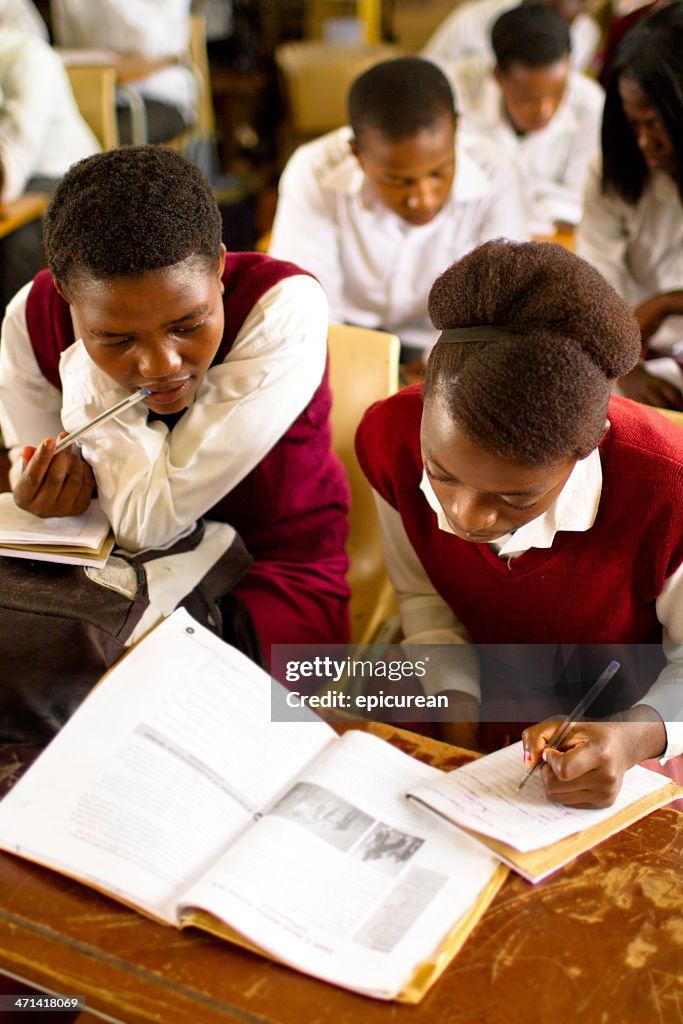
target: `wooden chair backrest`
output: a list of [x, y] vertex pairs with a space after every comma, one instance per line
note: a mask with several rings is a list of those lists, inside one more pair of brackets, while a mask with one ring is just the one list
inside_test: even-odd
[[119, 138], [116, 114], [116, 85], [117, 75], [115, 67], [111, 65], [85, 65], [76, 64], [65, 66], [80, 113], [105, 151], [119, 146]]
[[381, 536], [371, 488], [360, 468], [355, 454], [354, 441], [356, 429], [365, 410], [373, 403], [397, 391], [400, 342], [396, 336], [389, 333], [345, 325], [330, 325], [328, 339], [330, 366], [330, 379], [333, 396], [331, 419], [334, 449], [346, 467], [351, 493], [350, 531], [347, 547], [350, 563], [348, 578], [352, 591], [351, 608], [352, 642], [366, 643], [377, 625], [396, 610], [386, 572]]

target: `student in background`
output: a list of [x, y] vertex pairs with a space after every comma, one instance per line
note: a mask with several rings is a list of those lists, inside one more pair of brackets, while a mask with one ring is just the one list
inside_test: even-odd
[[457, 132], [452, 91], [443, 73], [429, 62], [413, 57], [382, 62], [365, 72], [353, 83], [349, 98], [350, 127], [341, 128], [297, 149], [282, 174], [270, 249], [271, 255], [295, 261], [315, 274], [327, 292], [331, 320], [393, 331], [402, 339], [402, 362], [420, 361], [437, 336], [427, 316], [426, 295], [432, 279], [450, 263], [486, 239], [501, 236], [528, 238], [528, 226], [517, 169], [493, 143]]
[[657, 11], [635, 26], [624, 40], [616, 56], [606, 96], [602, 134], [602, 160], [592, 167], [587, 187], [584, 214], [577, 236], [576, 251], [594, 264], [634, 308], [641, 330], [643, 360], [619, 383], [623, 393], [642, 403], [683, 410], [683, 375], [679, 365], [683, 360], [683, 113], [683, 5], [675, 3]]
[[[45, 242], [49, 267], [11, 301], [4, 323], [0, 351], [0, 409], [2, 429], [12, 457], [11, 481], [17, 505], [43, 517], [81, 513], [90, 503], [94, 483], [119, 545], [130, 551], [167, 547], [190, 533], [200, 517], [231, 524], [240, 535], [255, 561], [234, 592], [248, 606], [267, 657], [271, 643], [345, 641], [348, 633], [345, 541], [348, 492], [343, 469], [330, 447], [330, 393], [326, 373], [327, 303], [319, 283], [298, 268], [257, 254], [227, 254], [221, 240], [221, 219], [210, 185], [194, 165], [168, 147], [150, 146], [113, 150], [76, 164], [58, 186], [46, 215]], [[143, 386], [152, 390], [148, 398], [84, 435], [78, 444], [54, 455], [55, 439], [63, 429], [73, 430]]]
[[522, 172], [534, 232], [551, 233], [555, 225], [576, 225], [580, 219], [589, 163], [598, 151], [604, 93], [598, 85], [570, 68], [570, 37], [567, 22], [556, 10], [541, 4], [527, 4], [507, 11], [498, 18], [492, 29], [492, 42], [496, 63], [492, 69], [485, 57], [469, 56], [452, 66], [450, 75], [463, 121], [510, 151], [518, 159]]
[[[502, 13], [517, 5], [510, 0], [470, 0], [457, 6], [439, 27], [424, 47], [422, 55], [445, 69], [454, 62], [468, 55], [482, 55], [492, 61], [490, 35], [493, 24]], [[572, 67], [578, 71], [588, 70], [596, 51], [600, 36], [598, 24], [582, 10], [585, 0], [547, 0], [548, 5], [557, 9], [570, 26]]]
[[47, 27], [39, 12], [31, 0], [0, 0], [0, 25], [1, 29], [10, 28], [23, 32], [30, 35], [36, 35], [49, 43], [49, 35]]
[[[601, 646], [593, 680], [611, 659], [601, 645], [619, 645], [623, 661], [608, 713], [619, 713], [619, 724], [598, 722], [576, 725], [560, 753], [550, 754], [543, 772], [548, 797], [561, 803], [606, 806], [615, 800], [625, 769], [646, 758], [678, 756], [683, 749], [683, 432], [660, 415], [626, 399], [610, 397], [612, 382], [630, 369], [639, 357], [639, 333], [629, 307], [593, 267], [556, 244], [495, 242], [485, 244], [448, 269], [433, 285], [428, 304], [434, 324], [443, 332], [430, 355], [425, 380], [370, 408], [356, 435], [359, 460], [377, 495], [389, 572], [400, 601], [405, 643], [512, 645], [511, 659], [519, 645], [581, 645], [590, 659], [593, 645]], [[552, 675], [508, 677], [504, 672], [450, 673], [434, 687], [449, 693], [454, 721], [442, 734], [456, 743], [463, 735], [456, 721], [479, 721], [479, 742], [490, 749], [506, 737], [517, 740], [524, 724], [557, 713], [545, 687]], [[535, 763], [557, 724], [527, 727], [524, 745]], [[654, 664], [643, 670], [642, 651], [650, 652]]]
[[52, 21], [56, 44], [61, 47], [107, 50], [132, 58], [141, 58], [148, 63], [151, 72], [132, 84], [144, 103], [147, 132], [146, 140], [133, 139], [130, 108], [123, 98], [118, 110], [119, 131], [122, 144], [133, 141], [164, 142], [182, 133], [196, 121], [196, 82], [190, 69], [180, 63], [188, 49], [191, 0], [60, 0], [51, 0]]
[[[0, 13], [0, 194], [2, 202], [12, 201], [27, 190], [51, 192], [72, 163], [98, 151], [99, 144], [79, 113], [67, 76], [61, 61], [48, 44], [39, 37], [4, 27]], [[16, 291], [43, 267], [40, 221], [36, 220], [18, 229], [0, 240], [0, 314]]]

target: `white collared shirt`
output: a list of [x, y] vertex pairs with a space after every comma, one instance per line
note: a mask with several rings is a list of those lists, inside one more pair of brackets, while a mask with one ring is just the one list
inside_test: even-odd
[[[461, 644], [469, 641], [466, 631], [449, 606], [435, 590], [407, 536], [399, 513], [375, 492], [389, 576], [399, 599], [405, 644]], [[602, 489], [602, 469], [598, 449], [577, 463], [558, 498], [543, 514], [492, 545], [501, 558], [513, 558], [534, 547], [546, 548], [552, 545], [555, 534], [558, 530], [580, 532], [590, 529], [597, 513]], [[666, 582], [655, 603], [656, 615], [663, 628], [663, 648], [668, 662], [651, 688], [639, 703], [650, 705], [659, 713], [667, 728], [667, 747], [661, 760], [666, 760], [683, 752], [683, 565]], [[474, 658], [469, 663], [461, 662], [454, 672], [452, 661], [448, 665], [448, 685], [443, 685], [436, 671], [431, 677], [430, 690], [456, 689], [480, 699], [478, 667]], [[427, 476], [423, 474], [420, 489], [436, 516], [439, 528], [453, 534]]]
[[505, 153], [489, 141], [458, 132], [456, 140], [456, 169], [452, 191], [440, 213], [429, 224], [414, 226], [387, 208], [375, 195], [349, 145], [351, 130], [346, 126], [299, 148], [292, 156], [281, 177], [278, 203], [269, 251], [271, 255], [294, 262], [316, 275], [329, 299], [331, 320], [393, 331], [407, 344], [429, 349], [438, 335], [428, 318], [427, 299], [433, 282], [450, 264], [484, 241], [503, 236], [523, 241], [530, 237], [518, 170]]
[[[599, 157], [590, 165], [586, 190], [583, 216], [576, 235], [575, 252], [591, 262], [627, 301], [634, 307], [656, 294], [681, 288], [683, 284], [683, 208], [676, 183], [670, 175], [660, 170], [650, 171], [650, 180], [637, 204], [631, 206], [613, 193], [603, 194], [601, 183], [601, 161]], [[683, 358], [683, 316], [667, 318], [649, 342], [650, 348]]]
[[502, 93], [488, 60], [483, 57], [470, 56], [455, 63], [449, 69], [449, 76], [457, 98], [457, 106], [467, 124], [476, 132], [490, 138], [515, 156], [521, 167], [534, 233], [551, 233], [555, 222], [562, 221], [576, 225], [580, 220], [589, 164], [599, 150], [604, 92], [597, 83], [574, 71], [569, 73], [563, 98], [551, 120], [544, 128], [519, 136], [512, 125], [506, 112]]
[[12, 201], [24, 191], [29, 180], [34, 177], [60, 179], [74, 162], [98, 152], [101, 148], [79, 112], [62, 62], [49, 45], [38, 36], [3, 28], [0, 32], [0, 163], [5, 173], [1, 198], [3, 202]]
[[[483, 55], [493, 62], [490, 37], [493, 24], [501, 14], [517, 6], [513, 0], [469, 0], [456, 6], [455, 10], [442, 22], [423, 49], [421, 55], [446, 70], [449, 64], [468, 55]], [[588, 69], [595, 55], [600, 38], [600, 30], [595, 20], [583, 13], [578, 13], [570, 27], [572, 66], [578, 71], [584, 71]]]
[[[153, 58], [173, 56], [187, 52], [189, 37], [191, 0], [51, 0], [53, 26], [57, 44], [63, 48], [107, 50], [123, 55]], [[191, 69], [181, 66], [169, 66], [135, 83], [136, 89], [142, 96], [178, 107], [187, 123], [194, 121], [196, 104], [196, 84]]]
[[[165, 422], [148, 420], [147, 411], [138, 404], [86, 433], [78, 443], [95, 476], [100, 501], [121, 546], [133, 551], [146, 547], [166, 547], [189, 531], [197, 519], [228, 493], [262, 460], [307, 405], [322, 380], [327, 356], [327, 302], [319, 284], [308, 275], [296, 275], [278, 282], [259, 299], [245, 319], [225, 360], [208, 369], [188, 410], [170, 432]], [[39, 369], [28, 334], [25, 312], [29, 283], [11, 300], [3, 323], [0, 350], [0, 425], [12, 459], [11, 481], [14, 485], [21, 470], [21, 446], [39, 444], [42, 439], [79, 427], [126, 395], [126, 391], [92, 362], [80, 340], [63, 352], [60, 365], [63, 394], [48, 382]]]

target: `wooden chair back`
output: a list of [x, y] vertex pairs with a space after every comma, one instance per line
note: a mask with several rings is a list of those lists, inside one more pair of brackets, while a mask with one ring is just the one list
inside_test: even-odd
[[329, 329], [328, 341], [330, 365], [330, 379], [333, 396], [331, 419], [334, 449], [345, 465], [351, 490], [350, 530], [347, 546], [350, 563], [348, 578], [352, 593], [351, 604], [351, 621], [352, 643], [368, 643], [378, 625], [396, 612], [396, 602], [387, 576], [380, 531], [372, 491], [358, 463], [355, 453], [354, 440], [356, 429], [365, 410], [373, 403], [397, 391], [400, 343], [396, 336], [389, 333], [351, 326], [332, 324]]
[[119, 137], [116, 113], [116, 90], [117, 72], [113, 65], [88, 65], [74, 64], [67, 65], [66, 69], [80, 113], [105, 151], [119, 146]]

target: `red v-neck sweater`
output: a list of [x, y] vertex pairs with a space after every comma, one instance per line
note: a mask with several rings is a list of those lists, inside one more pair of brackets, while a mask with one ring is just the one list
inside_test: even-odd
[[357, 432], [357, 454], [364, 472], [377, 492], [400, 513], [407, 535], [433, 585], [466, 628], [473, 642], [481, 644], [659, 644], [663, 633], [655, 612], [655, 601], [668, 577], [683, 563], [683, 432], [656, 412], [624, 399], [612, 398], [608, 413], [611, 426], [599, 447], [604, 483], [595, 523], [587, 532], [558, 532], [550, 549], [532, 549], [507, 563], [486, 545], [469, 543], [439, 529], [436, 517], [419, 488], [423, 468], [419, 440], [422, 401], [420, 384], [404, 390], [368, 410]]
[[658, 642], [662, 635], [653, 604], [668, 577], [683, 563], [683, 432], [654, 411], [624, 399], [612, 398], [608, 411], [611, 426], [600, 446], [603, 475], [603, 488], [595, 524], [586, 532], [558, 532], [550, 549], [532, 549], [507, 563], [485, 545], [469, 543], [439, 529], [436, 518], [419, 488], [423, 468], [418, 437], [422, 408], [421, 389], [417, 384], [374, 406], [364, 416], [357, 435], [357, 452], [361, 466], [374, 488], [399, 512], [410, 541], [435, 588], [462, 621], [475, 643], [615, 643]]
[[[209, 511], [206, 517], [232, 523], [255, 559], [317, 563], [338, 556], [341, 566], [335, 577], [341, 594], [347, 593], [343, 565], [347, 528], [348, 488], [345, 472], [331, 446], [331, 394], [327, 367], [320, 385], [306, 407], [262, 461]], [[223, 362], [256, 301], [280, 280], [307, 273], [295, 265], [255, 253], [228, 253], [223, 274], [225, 318], [224, 335], [213, 363]], [[27, 299], [26, 316], [29, 335], [41, 372], [60, 391], [59, 360], [61, 353], [75, 341], [69, 307], [54, 287], [48, 270], [38, 273]], [[226, 444], [239, 443], [239, 439], [226, 438]]]

